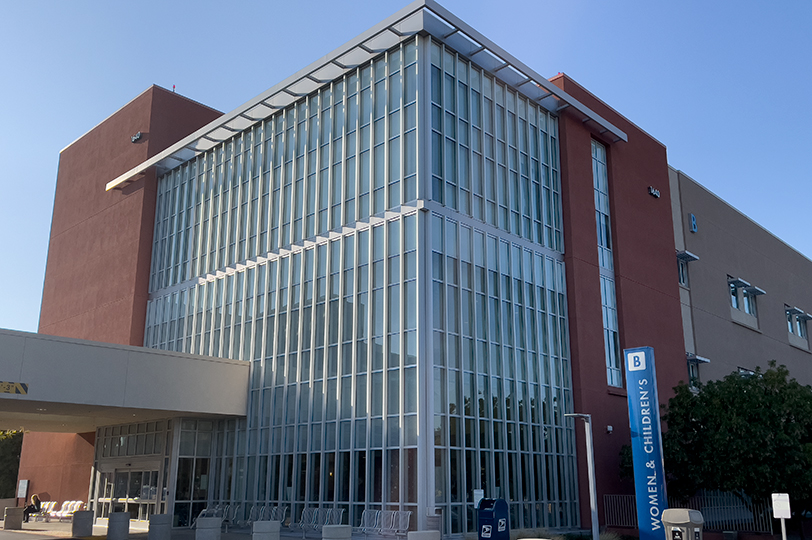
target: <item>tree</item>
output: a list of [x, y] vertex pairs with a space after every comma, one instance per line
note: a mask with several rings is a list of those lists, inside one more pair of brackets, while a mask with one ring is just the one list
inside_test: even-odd
[[720, 490], [744, 494], [755, 499], [769, 498], [773, 492], [788, 492], [794, 508], [808, 510], [812, 501], [812, 387], [802, 385], [790, 377], [786, 367], [771, 361], [769, 369], [749, 374], [732, 373], [721, 380], [709, 382], [693, 390], [683, 383], [675, 388], [675, 396], [670, 399], [663, 418], [668, 427], [662, 438], [669, 495], [684, 498], [692, 495], [699, 489]]
[[17, 479], [23, 435], [22, 431], [11, 431], [0, 431], [0, 498], [11, 498], [15, 496]]

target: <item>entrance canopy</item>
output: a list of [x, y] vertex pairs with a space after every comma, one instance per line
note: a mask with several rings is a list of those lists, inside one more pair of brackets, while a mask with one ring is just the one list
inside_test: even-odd
[[93, 431], [100, 426], [181, 416], [213, 417], [246, 416], [249, 362], [87, 341], [0, 329], [0, 429], [23, 429], [33, 431], [80, 433]]

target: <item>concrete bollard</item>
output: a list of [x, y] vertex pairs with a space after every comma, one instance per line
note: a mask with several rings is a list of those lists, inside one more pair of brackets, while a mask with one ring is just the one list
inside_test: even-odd
[[196, 528], [195, 535], [195, 540], [220, 540], [221, 534], [222, 517], [202, 517], [197, 519], [195, 527]]
[[149, 517], [149, 521], [148, 540], [170, 540], [171, 532], [171, 521], [172, 517], [168, 514], [154, 514]]
[[352, 527], [349, 525], [325, 525], [322, 529], [322, 540], [349, 540], [352, 535]]
[[24, 508], [20, 507], [6, 507], [4, 513], [4, 530], [21, 530], [24, 516]]
[[129, 512], [113, 512], [109, 514], [108, 520], [107, 539], [110, 540], [128, 540], [129, 535], [130, 517], [131, 517]]
[[432, 515], [430, 514], [426, 516], [426, 530], [435, 531], [441, 531], [441, 525], [442, 525], [441, 521], [442, 515], [438, 514]]
[[255, 521], [252, 525], [252, 540], [280, 540], [281, 521]]
[[89, 510], [84, 510], [80, 511], [75, 511], [71, 518], [71, 535], [74, 537], [81, 537], [92, 536], [93, 534], [94, 512]]
[[428, 530], [424, 531], [411, 531], [407, 533], [407, 540], [441, 540], [441, 536], [440, 531], [436, 530]]

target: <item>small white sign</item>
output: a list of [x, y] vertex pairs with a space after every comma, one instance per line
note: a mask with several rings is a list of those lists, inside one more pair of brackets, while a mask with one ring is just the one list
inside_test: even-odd
[[17, 498], [27, 499], [27, 495], [29, 480], [25, 480], [21, 479], [18, 485]]
[[484, 490], [482, 489], [474, 489], [473, 492], [473, 499], [474, 507], [478, 509], [480, 502], [484, 497]]
[[484, 538], [490, 538], [491, 536], [492, 530], [492, 526], [490, 525], [483, 525], [482, 528], [481, 537]]
[[498, 532], [504, 532], [506, 529], [506, 518], [500, 518], [498, 521]]
[[645, 353], [639, 351], [637, 352], [631, 352], [627, 354], [628, 370], [631, 371], [640, 371], [646, 369], [646, 360]]
[[773, 513], [775, 519], [791, 519], [791, 513], [789, 497], [788, 493], [772, 493]]

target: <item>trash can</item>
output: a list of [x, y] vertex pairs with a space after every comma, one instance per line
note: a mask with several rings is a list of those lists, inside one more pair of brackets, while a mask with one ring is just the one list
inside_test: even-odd
[[703, 540], [703, 528], [704, 520], [701, 512], [689, 509], [677, 509], [665, 509], [662, 514], [662, 522], [666, 535], [666, 540]]
[[510, 540], [509, 519], [509, 512], [507, 502], [503, 499], [487, 499], [483, 498], [478, 507], [478, 540]]

